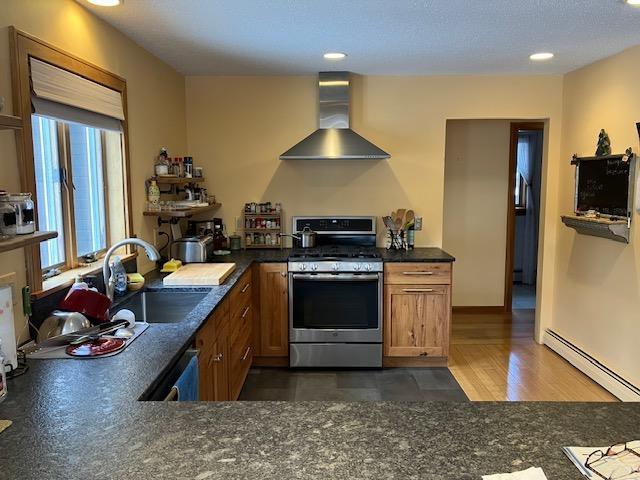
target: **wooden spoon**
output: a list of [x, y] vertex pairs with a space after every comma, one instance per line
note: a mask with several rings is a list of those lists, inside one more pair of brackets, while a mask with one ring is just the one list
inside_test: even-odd
[[406, 211], [406, 209], [402, 208], [397, 210], [397, 218], [400, 219], [401, 222], [404, 223], [404, 219]]

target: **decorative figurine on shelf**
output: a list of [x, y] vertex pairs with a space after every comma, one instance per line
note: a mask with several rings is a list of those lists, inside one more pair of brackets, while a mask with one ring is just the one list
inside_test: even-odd
[[609, 136], [604, 129], [601, 129], [598, 140], [597, 147], [595, 154], [597, 156], [604, 156], [611, 155], [611, 144]]

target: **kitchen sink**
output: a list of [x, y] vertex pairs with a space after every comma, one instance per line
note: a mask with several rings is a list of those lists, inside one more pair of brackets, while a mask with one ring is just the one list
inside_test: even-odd
[[112, 315], [121, 309], [128, 309], [134, 312], [137, 321], [145, 321], [149, 323], [177, 323], [182, 322], [198, 303], [209, 293], [208, 291], [188, 292], [164, 291], [144, 291], [123, 302], [112, 308]]

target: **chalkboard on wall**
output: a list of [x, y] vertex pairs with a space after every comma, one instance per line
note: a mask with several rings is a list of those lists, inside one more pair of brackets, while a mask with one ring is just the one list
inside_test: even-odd
[[633, 171], [631, 167], [632, 160], [627, 155], [612, 155], [604, 157], [575, 158], [577, 165], [576, 206], [576, 213], [585, 212], [589, 210], [594, 210], [601, 214], [619, 217], [627, 217], [630, 213], [630, 176]]

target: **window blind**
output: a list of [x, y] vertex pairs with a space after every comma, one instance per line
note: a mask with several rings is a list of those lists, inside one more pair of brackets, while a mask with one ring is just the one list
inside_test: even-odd
[[121, 93], [34, 58], [30, 58], [32, 90], [32, 103], [36, 114], [110, 130], [122, 130], [121, 121], [125, 119]]

